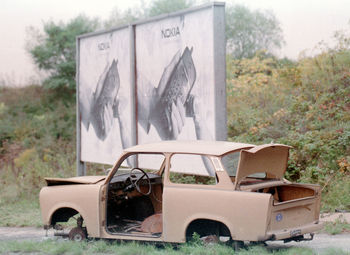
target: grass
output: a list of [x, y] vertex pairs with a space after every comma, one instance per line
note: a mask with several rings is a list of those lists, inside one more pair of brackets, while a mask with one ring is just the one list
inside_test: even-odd
[[320, 254], [329, 255], [349, 255], [350, 253], [350, 252], [348, 252], [338, 248], [330, 248], [326, 249], [323, 253]]
[[36, 200], [18, 199], [20, 200], [6, 201], [0, 201], [0, 226], [28, 226], [41, 227], [42, 225], [40, 212], [39, 207], [39, 203], [37, 199]]
[[[47, 240], [42, 242], [28, 241], [0, 241], [0, 252], [1, 254], [13, 252], [14, 253], [56, 254], [109, 254], [116, 253], [119, 255], [127, 255], [131, 254], [138, 255], [151, 254], [180, 255], [184, 254], [199, 255], [220, 255], [237, 254], [241, 255], [254, 254], [269, 255], [267, 254], [282, 255], [293, 255], [297, 254], [304, 255], [308, 255], [319, 254], [308, 248], [291, 248], [270, 250], [261, 246], [252, 246], [236, 252], [230, 247], [223, 245], [216, 245], [206, 246], [196, 243], [179, 245], [175, 247], [170, 245], [161, 246], [161, 247], [149, 244], [144, 244], [137, 242], [120, 242], [122, 243], [101, 241], [83, 242], [79, 243], [68, 241], [55, 241]], [[346, 254], [344, 251], [338, 250], [339, 254]], [[335, 254], [333, 253], [321, 253], [324, 254]]]
[[348, 211], [350, 210], [350, 178], [349, 174], [344, 176], [340, 176], [336, 177], [332, 180], [329, 183], [328, 192], [324, 192], [322, 195], [322, 203], [323, 211], [329, 212], [333, 212], [337, 209], [341, 210]]
[[328, 222], [325, 224], [324, 231], [329, 234], [332, 235], [340, 234], [346, 232], [350, 232], [350, 225], [346, 220], [338, 218], [333, 222]]

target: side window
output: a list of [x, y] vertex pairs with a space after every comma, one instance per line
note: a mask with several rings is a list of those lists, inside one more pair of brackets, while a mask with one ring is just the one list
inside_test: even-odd
[[215, 170], [209, 158], [205, 156], [189, 154], [174, 154], [170, 160], [170, 180], [172, 183], [187, 184], [216, 185], [217, 181]]
[[139, 153], [141, 154], [135, 154], [131, 155], [124, 159], [124, 160], [121, 165], [120, 165], [116, 174], [117, 175], [128, 173], [134, 168], [139, 168], [145, 171], [146, 172], [155, 172], [159, 171], [162, 166], [165, 159], [164, 155], [160, 154], [143, 154]]

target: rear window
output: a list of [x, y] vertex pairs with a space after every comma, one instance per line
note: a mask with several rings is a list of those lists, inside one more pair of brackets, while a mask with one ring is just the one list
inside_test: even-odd
[[[223, 156], [221, 160], [222, 160], [222, 163], [229, 176], [233, 177], [236, 176], [237, 171], [239, 162], [240, 155], [240, 151], [236, 151], [236, 152], [229, 153]], [[258, 172], [248, 176], [248, 177], [257, 178], [264, 178], [266, 177], [266, 173], [262, 171], [257, 170], [257, 171]]]
[[222, 158], [222, 163], [229, 176], [236, 176], [240, 154], [240, 151], [236, 151], [225, 155]]

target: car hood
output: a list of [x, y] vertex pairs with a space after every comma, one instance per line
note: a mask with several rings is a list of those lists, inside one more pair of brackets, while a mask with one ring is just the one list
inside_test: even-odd
[[105, 179], [107, 177], [105, 176], [79, 176], [81, 177], [62, 178], [45, 178], [45, 182], [46, 181], [48, 186], [61, 185], [81, 184], [95, 184]]
[[281, 144], [267, 144], [263, 145], [256, 146], [248, 150], [242, 150], [241, 153], [236, 176], [235, 180], [236, 188], [244, 178], [250, 175], [257, 173], [266, 173], [267, 177], [270, 178], [282, 179], [286, 170], [289, 154], [289, 149], [293, 147]]

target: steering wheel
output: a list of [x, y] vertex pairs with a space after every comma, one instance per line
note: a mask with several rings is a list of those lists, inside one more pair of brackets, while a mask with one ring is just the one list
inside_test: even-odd
[[[134, 168], [130, 171], [129, 175], [129, 178], [131, 182], [132, 186], [134, 186], [139, 193], [143, 195], [149, 195], [151, 192], [151, 181], [149, 177], [145, 171], [139, 168]], [[146, 177], [145, 179], [147, 183], [148, 187], [148, 188], [147, 192], [142, 192], [140, 187], [140, 183], [139, 182]], [[139, 176], [141, 177], [136, 177], [136, 175], [134, 175], [135, 171], [140, 171], [143, 175]]]

